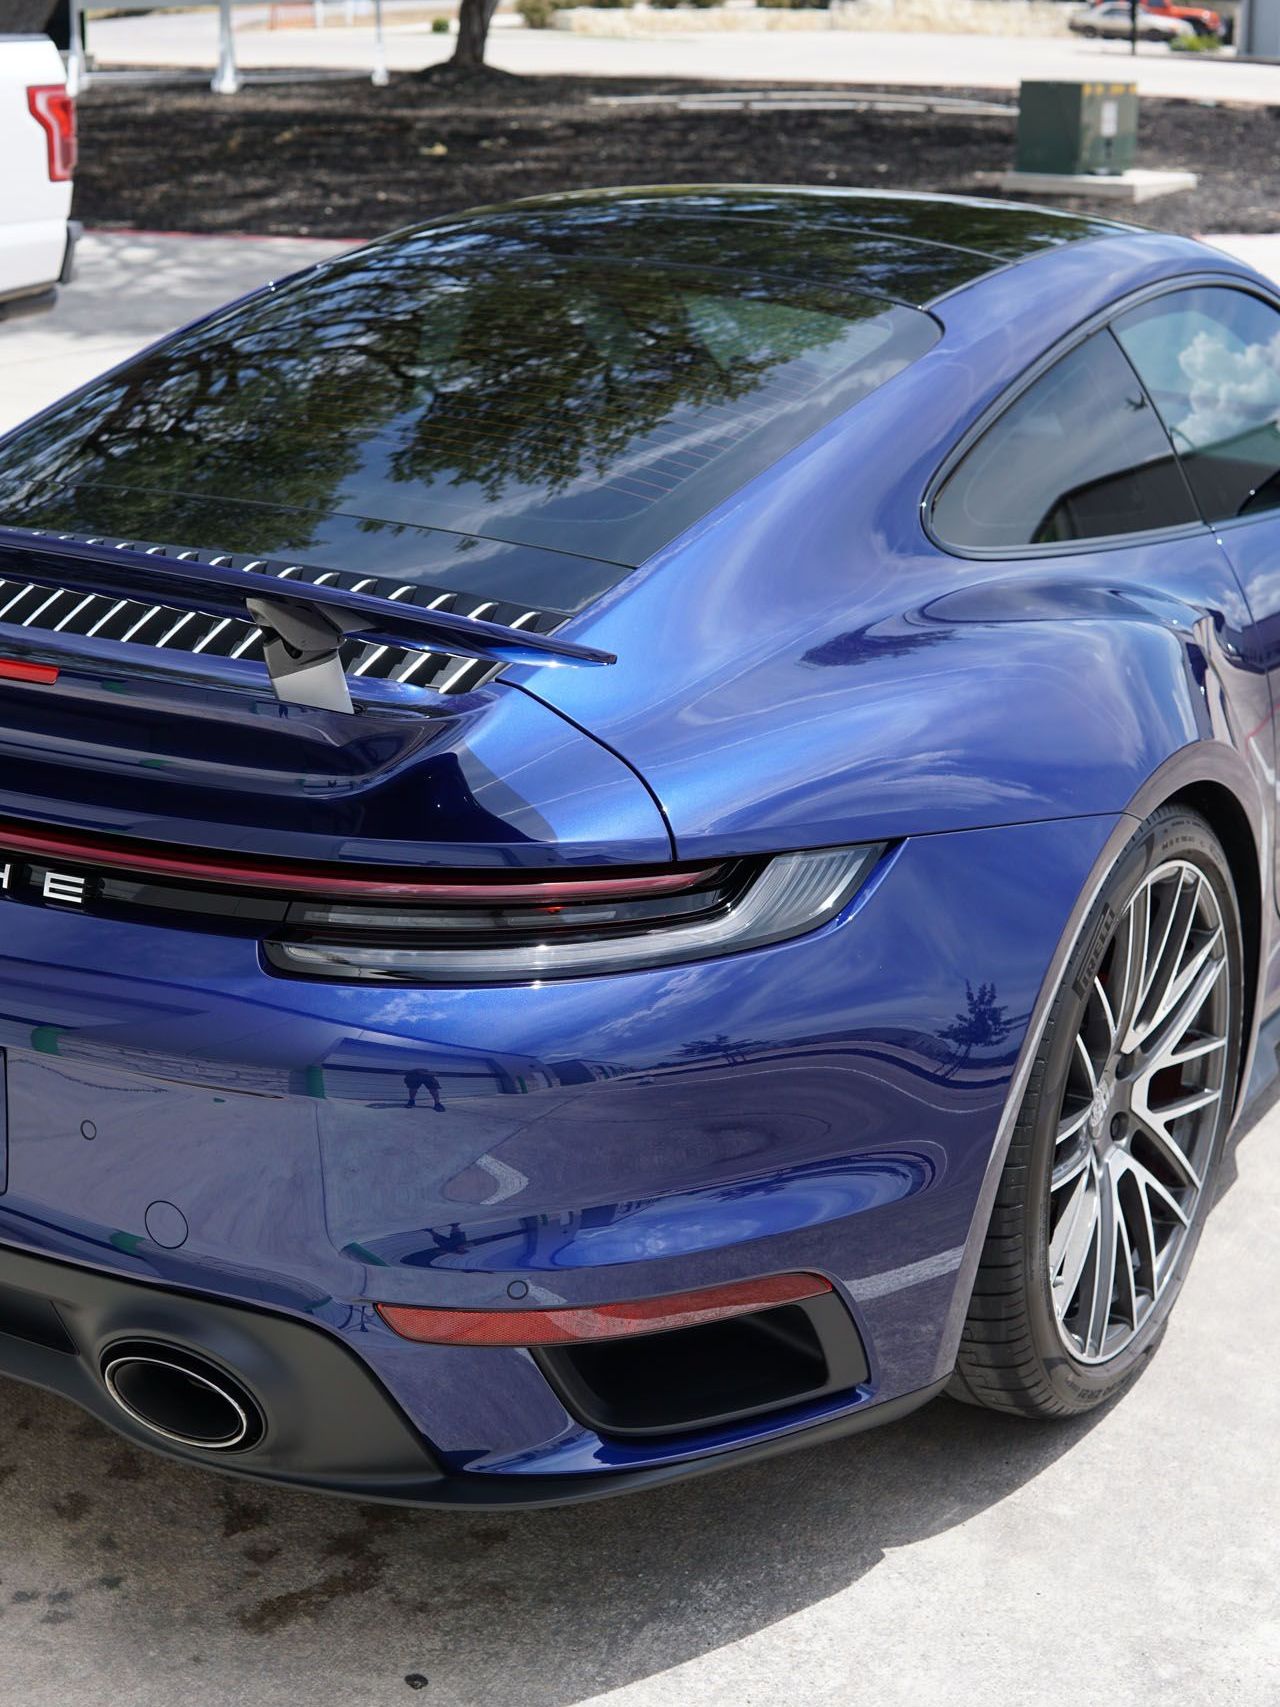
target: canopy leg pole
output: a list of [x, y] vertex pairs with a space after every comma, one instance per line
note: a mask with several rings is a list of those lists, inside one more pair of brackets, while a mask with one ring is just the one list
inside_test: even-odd
[[237, 93], [241, 85], [236, 66], [231, 15], [231, 0], [219, 0], [219, 57], [217, 69], [211, 84], [211, 89], [215, 94], [230, 95]]
[[73, 98], [89, 87], [90, 80], [84, 51], [83, 30], [83, 0], [70, 0], [70, 13], [69, 17], [70, 37], [67, 67], [67, 91]]
[[389, 74], [387, 66], [383, 33], [382, 0], [374, 0], [375, 22], [375, 42], [374, 65], [371, 75], [371, 81], [374, 86], [383, 87], [389, 83]]

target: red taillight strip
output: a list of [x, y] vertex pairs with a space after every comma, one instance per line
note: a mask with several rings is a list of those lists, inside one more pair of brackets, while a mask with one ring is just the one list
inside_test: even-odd
[[0, 659], [0, 679], [42, 684], [51, 684], [57, 681], [59, 674], [59, 667], [12, 659]]
[[832, 1290], [830, 1282], [813, 1273], [794, 1273], [639, 1301], [546, 1309], [496, 1310], [471, 1309], [455, 1310], [379, 1303], [374, 1306], [384, 1321], [401, 1337], [423, 1343], [500, 1347], [555, 1346], [657, 1333], [709, 1323], [754, 1311], [822, 1295]]
[[175, 851], [164, 852], [48, 831], [37, 831], [0, 824], [0, 850], [88, 863], [132, 872], [215, 884], [308, 894], [449, 903], [529, 904], [650, 896], [692, 889], [721, 868], [716, 864], [649, 875], [595, 878], [541, 877], [527, 882], [462, 880], [423, 880], [405, 876], [354, 876], [346, 869], [269, 862], [229, 861]]

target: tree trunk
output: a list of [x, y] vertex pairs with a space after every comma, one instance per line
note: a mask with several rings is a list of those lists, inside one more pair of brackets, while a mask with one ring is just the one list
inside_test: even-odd
[[462, 70], [477, 70], [483, 67], [488, 29], [497, 6], [497, 0], [460, 0], [457, 41], [451, 64]]

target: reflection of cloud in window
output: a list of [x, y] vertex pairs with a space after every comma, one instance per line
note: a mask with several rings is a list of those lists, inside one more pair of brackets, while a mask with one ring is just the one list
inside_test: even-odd
[[1180, 353], [1180, 365], [1189, 385], [1190, 412], [1173, 426], [1194, 448], [1204, 448], [1263, 425], [1280, 421], [1280, 332], [1267, 343], [1250, 343], [1231, 350], [1220, 337], [1201, 329]]

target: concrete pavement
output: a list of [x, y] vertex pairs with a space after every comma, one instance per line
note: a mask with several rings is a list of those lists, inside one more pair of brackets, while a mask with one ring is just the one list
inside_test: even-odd
[[[1177, 56], [1162, 45], [1143, 44], [1134, 59], [1124, 43], [1076, 39], [836, 31], [652, 36], [618, 40], [525, 29], [514, 18], [500, 16], [490, 38], [489, 59], [498, 68], [520, 73], [708, 78], [737, 83], [759, 79], [1015, 89], [1023, 78], [1066, 79], [1126, 78], [1135, 80], [1141, 94], [1256, 103], [1280, 103], [1280, 66], [1236, 63], [1232, 54]], [[92, 50], [101, 65], [214, 67], [217, 61], [215, 13], [184, 12], [94, 20], [89, 29]], [[237, 55], [244, 70], [284, 66], [368, 70], [375, 60], [371, 28], [267, 29], [243, 27], [237, 30]], [[425, 24], [398, 25], [392, 22], [385, 33], [391, 71], [413, 70], [448, 58], [454, 45], [449, 37], [432, 35]], [[254, 9], [244, 8], [244, 24], [253, 23]]]
[[6, 1639], [0, 1645], [0, 1698], [16, 1707], [299, 1707], [392, 1707], [417, 1693], [442, 1707], [758, 1707], [783, 1701], [801, 1707], [966, 1707], [1273, 1707], [1280, 1694], [1280, 1489], [1274, 1446], [1280, 1427], [1277, 1196], [1280, 1191], [1280, 1111], [1270, 1109], [1245, 1132], [1160, 1354], [1128, 1396], [1095, 1418], [1052, 1427], [988, 1415], [942, 1400], [900, 1425], [691, 1484], [572, 1510], [489, 1516], [406, 1512], [246, 1486], [141, 1453], [62, 1401], [0, 1382], [0, 1555]]
[[[1261, 1096], [1248, 1113], [1193, 1269], [1159, 1356], [1126, 1398], [1094, 1418], [1055, 1427], [1023, 1423], [940, 1401], [901, 1425], [700, 1482], [569, 1511], [490, 1516], [402, 1512], [247, 1486], [141, 1453], [62, 1401], [0, 1381], [0, 1701], [18, 1707], [300, 1707], [389, 1707], [418, 1696], [441, 1707], [773, 1707], [944, 1707], [1273, 1707], [1280, 1698], [1280, 1488], [1275, 1443], [1280, 1434], [1280, 1233], [1280, 1109]], [[0, 414], [10, 418], [179, 321], [335, 247], [296, 241], [93, 235], [86, 243], [83, 277], [48, 318], [0, 325]], [[1280, 269], [1280, 239], [1241, 239], [1256, 257]]]
[[1280, 281], [1280, 235], [1268, 234], [1216, 234], [1203, 239], [1252, 267], [1273, 281]]
[[135, 233], [88, 233], [78, 251], [76, 280], [61, 292], [56, 308], [48, 314], [0, 323], [0, 432], [5, 430], [90, 377], [110, 367], [171, 330], [270, 279], [299, 269], [342, 249], [344, 244], [299, 238], [213, 238]]

